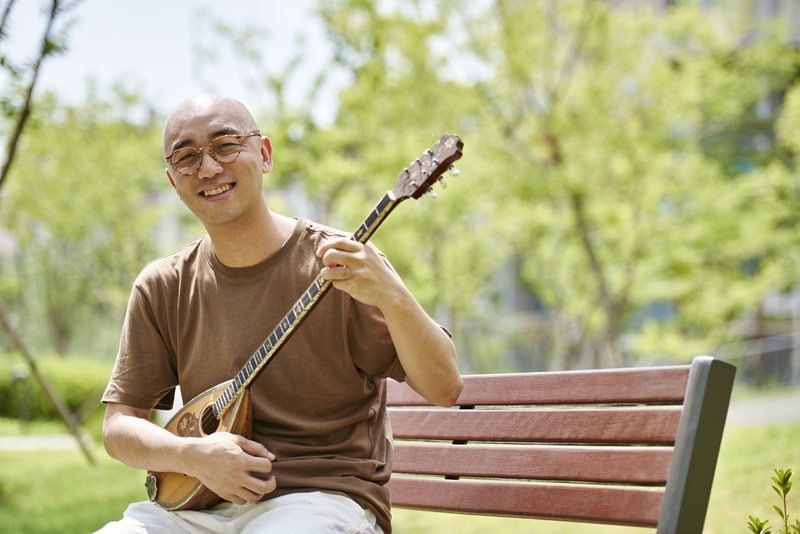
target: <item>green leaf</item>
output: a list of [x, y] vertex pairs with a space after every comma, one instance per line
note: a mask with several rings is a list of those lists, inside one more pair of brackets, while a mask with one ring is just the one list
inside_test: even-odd
[[750, 520], [747, 525], [751, 532], [755, 534], [766, 534], [771, 531], [771, 527], [765, 527], [768, 522], [768, 520], [761, 521], [758, 517], [749, 516]]

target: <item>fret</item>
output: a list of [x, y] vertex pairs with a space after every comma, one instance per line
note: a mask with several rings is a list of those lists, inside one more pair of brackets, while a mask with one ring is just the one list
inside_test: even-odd
[[301, 297], [301, 301], [300, 301], [302, 306], [305, 307], [309, 305], [312, 299], [308, 291]]
[[363, 224], [364, 227], [368, 229], [372, 227], [379, 218], [380, 214], [377, 210], [373, 210], [367, 218]]
[[370, 214], [355, 234], [352, 239], [363, 243], [367, 241], [391, 210], [396, 202], [388, 192], [381, 200], [376, 207]]
[[288, 320], [288, 324], [290, 325], [294, 322], [296, 318], [296, 314], [294, 309], [291, 309], [286, 315], [284, 319], [284, 321]]
[[285, 316], [280, 325], [282, 329], [282, 335], [286, 333], [289, 329], [291, 326], [291, 324], [287, 319]]
[[259, 355], [259, 360], [263, 360], [266, 356], [268, 352], [268, 349], [265, 344], [258, 348], [257, 354]]
[[248, 361], [246, 365], [244, 366], [246, 367], [248, 372], [248, 376], [252, 374], [254, 369], [252, 361]]
[[271, 347], [273, 347], [277, 345], [278, 340], [278, 336], [277, 336], [275, 331], [273, 331], [269, 337], [268, 342], [269, 340], [270, 346]]
[[383, 214], [386, 209], [393, 205], [394, 201], [389, 194], [386, 194], [377, 205], [376, 209], [379, 213]]

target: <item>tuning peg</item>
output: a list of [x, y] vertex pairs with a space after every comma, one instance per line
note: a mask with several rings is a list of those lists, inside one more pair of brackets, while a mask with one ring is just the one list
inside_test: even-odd
[[458, 169], [451, 165], [449, 168], [449, 174], [454, 177], [459, 175], [460, 173], [460, 171]]
[[447, 189], [447, 184], [443, 177], [439, 176], [438, 181], [441, 185], [443, 189]]
[[435, 200], [438, 199], [438, 195], [432, 188], [427, 191], [427, 192], [430, 197]]

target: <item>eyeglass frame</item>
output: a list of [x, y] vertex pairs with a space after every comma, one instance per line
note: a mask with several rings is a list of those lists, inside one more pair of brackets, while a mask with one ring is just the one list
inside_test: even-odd
[[[190, 176], [199, 170], [202, 165], [202, 151], [204, 150], [219, 164], [232, 163], [236, 160], [241, 152], [244, 145], [243, 139], [255, 136], [261, 136], [260, 132], [256, 131], [248, 134], [224, 134], [213, 138], [209, 144], [201, 147], [180, 147], [174, 150], [165, 157], [165, 162], [173, 168], [178, 173], [184, 176]], [[211, 150], [211, 146], [218, 140], [225, 137], [235, 137], [239, 143], [239, 149], [235, 156], [232, 160], [225, 162], [219, 161], [216, 156], [215, 152]], [[171, 160], [172, 157], [177, 151], [188, 149], [196, 151], [200, 159], [200, 163], [196, 169], [189, 173], [184, 173], [179, 170]]]

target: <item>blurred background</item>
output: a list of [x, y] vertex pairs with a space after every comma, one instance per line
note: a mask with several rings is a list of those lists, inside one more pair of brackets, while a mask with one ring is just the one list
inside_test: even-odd
[[147, 262], [201, 236], [205, 231], [176, 197], [165, 176], [160, 137], [165, 115], [183, 99], [204, 91], [237, 98], [250, 108], [274, 146], [275, 169], [264, 178], [266, 203], [277, 212], [354, 231], [402, 170], [445, 132], [458, 134], [466, 144], [459, 174], [437, 198], [405, 202], [374, 237], [423, 306], [453, 333], [464, 374], [680, 364], [703, 353], [737, 364], [737, 396], [766, 391], [794, 392], [800, 378], [800, 43], [800, 3], [796, 0], [296, 0], [292, 2], [233, 0], [223, 6], [205, 1], [3, 0], [0, 26], [0, 307], [9, 322], [0, 339], [0, 416], [10, 421], [56, 418], [10, 332], [14, 331], [68, 405], [95, 437], [99, 432], [98, 400], [113, 364], [128, 296], [134, 277]]

